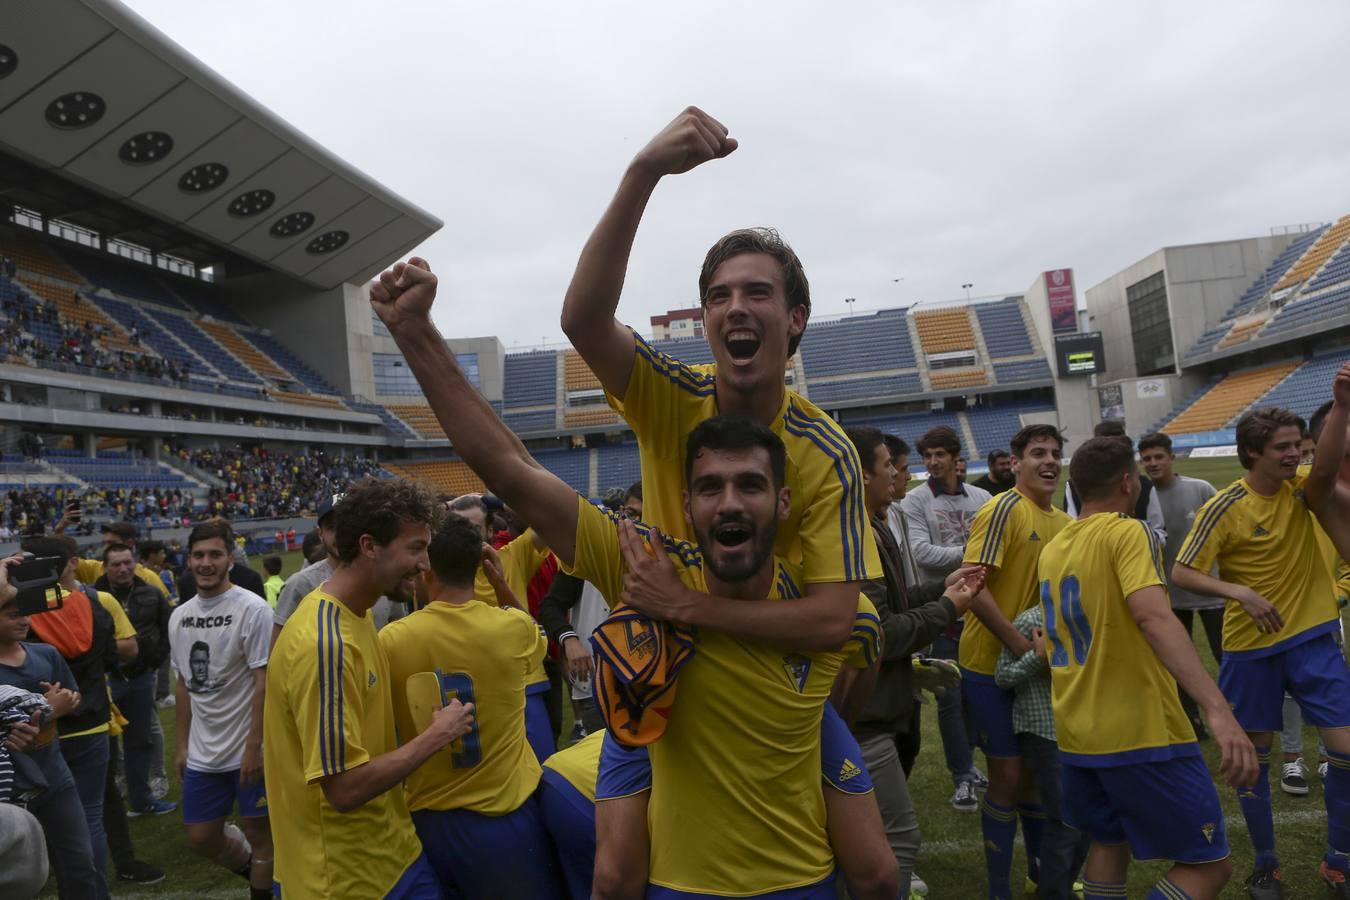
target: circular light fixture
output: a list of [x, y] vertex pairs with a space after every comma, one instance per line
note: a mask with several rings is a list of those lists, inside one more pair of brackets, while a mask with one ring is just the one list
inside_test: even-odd
[[0, 79], [4, 78], [10, 75], [17, 69], [18, 63], [18, 55], [12, 48], [4, 44], [0, 44]]
[[228, 178], [229, 170], [225, 165], [218, 163], [202, 163], [191, 168], [181, 176], [178, 183], [179, 189], [187, 193], [201, 193], [212, 190], [218, 187]]
[[283, 238], [299, 235], [313, 225], [315, 221], [315, 217], [311, 212], [301, 211], [291, 213], [278, 219], [269, 230], [272, 237]]
[[169, 134], [159, 131], [148, 131], [133, 136], [125, 141], [119, 150], [119, 157], [122, 162], [132, 165], [142, 165], [162, 161], [172, 150], [175, 143]]
[[269, 209], [275, 202], [275, 195], [272, 191], [264, 189], [255, 189], [241, 194], [232, 200], [228, 208], [228, 213], [233, 216], [243, 218], [257, 215]]
[[342, 247], [349, 240], [349, 233], [342, 230], [334, 230], [322, 234], [312, 239], [306, 247], [306, 252], [312, 255], [320, 255], [330, 253]]
[[46, 108], [45, 117], [48, 123], [54, 127], [65, 129], [77, 129], [89, 126], [100, 120], [106, 111], [106, 105], [103, 99], [96, 94], [86, 91], [78, 91], [62, 95], [51, 102]]

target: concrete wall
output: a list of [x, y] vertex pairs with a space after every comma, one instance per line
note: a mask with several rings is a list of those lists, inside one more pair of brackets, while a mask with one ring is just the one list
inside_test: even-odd
[[1102, 383], [1109, 383], [1137, 375], [1126, 295], [1127, 287], [1164, 269], [1165, 265], [1164, 251], [1159, 250], [1086, 290], [1085, 297], [1087, 312], [1087, 331], [1102, 331], [1106, 369], [1098, 376]]
[[472, 353], [477, 355], [480, 381], [480, 390], [489, 400], [499, 401], [503, 400], [505, 348], [500, 339], [495, 336], [470, 338], [449, 338], [446, 343], [454, 354]]
[[1205, 383], [1206, 378], [1200, 375], [1188, 375], [1184, 374], [1125, 379], [1114, 382], [1102, 382], [1100, 386], [1117, 385], [1121, 388], [1122, 399], [1125, 410], [1125, 424], [1127, 433], [1136, 439], [1151, 430], [1181, 402], [1188, 398]]

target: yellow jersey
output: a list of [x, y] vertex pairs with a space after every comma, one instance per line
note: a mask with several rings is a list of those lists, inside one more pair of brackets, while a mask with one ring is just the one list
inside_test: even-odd
[[[114, 626], [114, 639], [118, 641], [137, 637], [137, 632], [119, 601], [110, 593], [95, 590], [91, 587], [88, 589], [94, 592], [99, 603], [112, 619]], [[66, 739], [109, 731], [112, 723], [116, 721], [119, 712], [115, 705], [111, 703], [111, 691], [108, 687], [110, 706], [110, 722], [82, 731], [63, 735]], [[70, 685], [71, 689], [76, 689], [77, 685]]]
[[[527, 529], [524, 533], [497, 550], [505, 581], [523, 607], [528, 610], [527, 592], [529, 583], [550, 554], [547, 548], [541, 549], [535, 545], [533, 529]], [[491, 606], [499, 606], [495, 592], [481, 566], [475, 579], [475, 599]]]
[[[832, 652], [793, 652], [707, 630], [699, 631], [695, 653], [680, 672], [678, 694], [665, 734], [649, 748], [653, 778], [649, 812], [651, 839], [650, 883], [677, 890], [735, 897], [807, 886], [827, 878], [835, 866], [825, 827], [825, 807], [820, 781], [820, 736], [823, 708], [840, 665], [853, 656], [876, 659], [881, 639], [875, 608], [861, 595], [853, 635], [845, 648]], [[625, 568], [613, 515], [579, 497], [574, 574], [592, 583], [608, 598], [619, 597]], [[683, 582], [692, 589], [707, 592], [699, 547], [668, 537], [664, 546]], [[772, 594], [765, 602], [801, 598], [800, 568], [779, 558]]]
[[[1060, 509], [1045, 510], [1015, 487], [986, 502], [977, 512], [968, 536], [963, 564], [989, 566], [986, 586], [1003, 615], [1010, 621], [1039, 600], [1037, 568], [1041, 552], [1073, 519]], [[959, 647], [959, 664], [963, 668], [992, 678], [1002, 646], [997, 636], [975, 617], [967, 616]]]
[[1264, 635], [1237, 602], [1229, 599], [1225, 607], [1222, 651], [1237, 658], [1267, 656], [1339, 628], [1335, 583], [1328, 561], [1319, 548], [1317, 520], [1308, 509], [1303, 492], [1304, 476], [1294, 477], [1268, 498], [1254, 491], [1241, 478], [1206, 502], [1196, 516], [1192, 528], [1177, 556], [1177, 562], [1208, 573], [1217, 560], [1221, 580], [1251, 588], [1274, 605], [1284, 621], [1282, 630]]
[[388, 663], [369, 614], [359, 617], [333, 596], [318, 588], [303, 599], [282, 630], [271, 653], [264, 713], [264, 770], [269, 807], [282, 813], [271, 817], [275, 851], [274, 878], [285, 898], [384, 897], [422, 852], [400, 788], [389, 790], [356, 809], [342, 814], [330, 805], [319, 783], [326, 777], [345, 772], [397, 748]]
[[[1040, 599], [1045, 618], [1056, 735], [1062, 759], [1079, 766], [1109, 766], [1158, 761], [1199, 754], [1195, 733], [1180, 704], [1177, 686], [1139, 627], [1126, 599], [1135, 592], [1155, 585], [1166, 589], [1162, 544], [1147, 523], [1122, 514], [1098, 513], [1070, 523], [1044, 547], [1039, 559]], [[1128, 673], [1130, 703], [1122, 702], [1122, 673]]]
[[[82, 583], [93, 585], [105, 572], [105, 566], [102, 560], [92, 559], [78, 559], [76, 570], [76, 579]], [[134, 574], [143, 581], [159, 590], [163, 595], [168, 596], [168, 592], [162, 580], [158, 574], [138, 562], [134, 568]]]
[[[790, 519], [779, 524], [775, 553], [802, 567], [806, 583], [861, 581], [881, 575], [881, 565], [864, 505], [861, 466], [854, 447], [835, 420], [795, 392], [785, 389], [782, 403], [769, 428], [784, 441], [787, 455], [786, 481], [791, 493]], [[673, 537], [691, 542], [695, 538], [684, 516], [685, 452], [687, 435], [700, 423], [717, 415], [716, 365], [689, 366], [656, 350], [635, 333], [636, 355], [627, 391], [622, 401], [608, 394], [609, 403], [631, 426], [639, 442], [643, 495], [643, 519]]]
[[409, 776], [405, 783], [407, 807], [410, 811], [464, 809], [488, 815], [502, 815], [516, 810], [538, 786], [540, 766], [527, 741], [524, 716], [526, 677], [533, 659], [542, 659], [548, 641], [529, 615], [513, 608], [497, 608], [472, 600], [459, 606], [436, 601], [377, 632], [379, 641], [389, 663], [395, 720], [400, 739], [405, 743], [426, 727], [410, 700], [410, 679], [433, 678], [438, 683], [441, 706], [453, 699], [475, 704], [475, 721], [468, 736], [436, 754]]
[[544, 768], [551, 770], [563, 778], [590, 802], [594, 803], [601, 750], [605, 733], [603, 729], [589, 734], [580, 741], [548, 757], [543, 764]]
[[[1334, 584], [1333, 590], [1338, 606], [1345, 604], [1350, 597], [1350, 567], [1340, 556], [1333, 542], [1314, 515], [1313, 521], [1319, 554], [1323, 562], [1327, 567]], [[1311, 469], [1311, 465], [1300, 465], [1297, 474], [1306, 478]]]

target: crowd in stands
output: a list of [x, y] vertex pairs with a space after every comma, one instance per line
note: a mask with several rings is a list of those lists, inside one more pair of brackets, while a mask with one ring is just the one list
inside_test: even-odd
[[258, 448], [236, 448], [225, 450], [179, 450], [179, 458], [224, 482], [224, 486], [212, 489], [207, 498], [211, 514], [236, 519], [251, 519], [289, 516], [316, 509], [323, 498], [344, 491], [348, 485], [379, 471], [378, 463], [359, 457], [330, 457], [320, 450], [302, 457]]
[[73, 488], [44, 486], [10, 490], [4, 494], [0, 514], [0, 541], [31, 533], [43, 533], [51, 529], [61, 518], [67, 507], [77, 504], [82, 514], [70, 529], [72, 533], [93, 534], [92, 519], [108, 519], [133, 522], [146, 527], [153, 520], [191, 521], [193, 514], [193, 495], [189, 492], [156, 488], [144, 490], [123, 488], [109, 489], [90, 488], [82, 491]]

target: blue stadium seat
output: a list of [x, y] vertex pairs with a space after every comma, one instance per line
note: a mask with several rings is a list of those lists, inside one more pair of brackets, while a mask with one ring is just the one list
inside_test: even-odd
[[556, 353], [552, 351], [533, 351], [509, 354], [504, 357], [503, 391], [504, 407], [552, 404], [556, 403]]
[[1052, 374], [1049, 366], [1044, 359], [1036, 359], [1014, 362], [995, 362], [993, 367], [996, 379], [999, 384], [1007, 384], [1036, 381], [1048, 381], [1052, 380]]
[[387, 428], [395, 437], [411, 439], [416, 439], [421, 437], [405, 423], [382, 406], [374, 403], [368, 403], [349, 399], [346, 404], [354, 411], [374, 414], [378, 416]]
[[506, 425], [513, 431], [519, 434], [553, 432], [557, 431], [555, 409], [551, 409], [522, 412], [503, 411], [502, 418]]
[[241, 317], [232, 307], [218, 299], [214, 289], [205, 283], [182, 279], [175, 279], [170, 282], [172, 288], [190, 307], [203, 314], [209, 315], [219, 321], [235, 324], [251, 324]]
[[58, 450], [47, 453], [47, 462], [56, 469], [101, 489], [166, 489], [197, 490], [198, 486], [188, 480], [179, 472], [165, 465], [140, 458], [132, 458], [121, 452], [101, 451], [96, 458], [85, 457], [79, 450]]
[[599, 479], [598, 489], [603, 492], [613, 487], [627, 488], [641, 478], [640, 459], [638, 445], [632, 442], [617, 444], [606, 444], [599, 447], [598, 475]]
[[821, 383], [808, 383], [810, 402], [823, 407], [842, 402], [856, 400], [879, 400], [883, 398], [912, 397], [922, 394], [922, 385], [918, 372], [879, 377], [865, 376], [860, 378]]
[[1319, 290], [1333, 285], [1350, 278], [1350, 242], [1346, 242], [1332, 257], [1317, 275], [1310, 280], [1304, 288], [1305, 292]]
[[127, 262], [111, 256], [103, 257], [90, 254], [68, 252], [63, 254], [65, 261], [97, 287], [105, 288], [121, 296], [183, 310], [189, 309], [162, 285], [152, 270], [139, 264]]
[[1265, 326], [1260, 333], [1261, 338], [1287, 331], [1316, 324], [1320, 321], [1331, 317], [1344, 315], [1350, 311], [1350, 281], [1342, 285], [1314, 298], [1301, 298], [1286, 304]]
[[1335, 374], [1342, 365], [1350, 361], [1350, 349], [1342, 348], [1319, 354], [1296, 370], [1257, 401], [1254, 407], [1277, 406], [1286, 408], [1307, 419], [1321, 405], [1331, 399], [1331, 384]]
[[653, 348], [688, 365], [698, 365], [711, 364], [715, 362], [711, 348], [706, 339], [698, 337], [649, 342]]
[[298, 358], [288, 349], [272, 336], [245, 329], [239, 329], [238, 333], [272, 359], [275, 363], [295, 376], [312, 392], [327, 395], [341, 395], [340, 391]]
[[144, 343], [163, 357], [179, 364], [187, 363], [195, 373], [215, 375], [215, 370], [190, 351], [132, 303], [102, 295], [87, 295], [86, 299], [103, 310], [129, 331], [134, 327]]
[[1027, 331], [1020, 300], [1015, 297], [996, 302], [976, 304], [974, 307], [989, 355], [993, 359], [1030, 354], [1035, 351]]
[[550, 450], [532, 450], [533, 457], [546, 469], [554, 474], [583, 496], [589, 494], [589, 451], [564, 449]]
[[810, 325], [804, 334], [800, 348], [806, 378], [888, 370], [915, 368], [916, 364], [910, 334], [906, 309], [888, 310]]
[[146, 309], [148, 313], [162, 326], [208, 362], [225, 377], [248, 384], [263, 384], [262, 380], [253, 372], [242, 364], [188, 319], [183, 316], [157, 309]]

